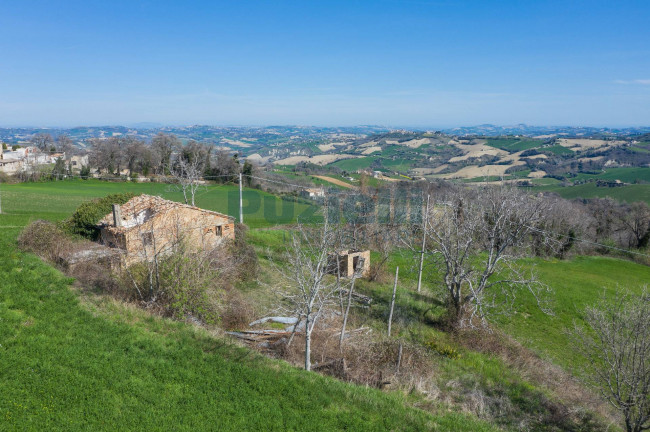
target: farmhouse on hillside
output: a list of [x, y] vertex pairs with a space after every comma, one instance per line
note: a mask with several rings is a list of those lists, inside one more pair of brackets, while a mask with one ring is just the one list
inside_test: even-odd
[[[349, 250], [345, 250], [330, 254], [328, 257], [328, 273], [333, 274], [340, 274], [341, 277], [351, 278], [356, 273], [362, 277], [367, 277], [370, 270], [370, 250], [360, 251], [351, 249]], [[338, 271], [337, 268], [337, 262], [338, 264]]]
[[301, 191], [301, 196], [305, 198], [321, 198], [325, 196], [325, 190], [322, 188], [308, 188]]
[[113, 212], [105, 216], [99, 223], [101, 242], [108, 247], [120, 249], [123, 253], [125, 266], [142, 261], [151, 261], [153, 257], [163, 255], [170, 252], [181, 243], [194, 250], [211, 250], [228, 239], [234, 239], [234, 219], [227, 215], [171, 201], [158, 197], [144, 194], [133, 198], [123, 205], [113, 205]]

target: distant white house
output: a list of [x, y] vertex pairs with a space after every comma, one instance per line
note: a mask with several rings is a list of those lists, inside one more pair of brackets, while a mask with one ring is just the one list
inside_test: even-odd
[[322, 188], [308, 188], [301, 191], [301, 196], [307, 198], [317, 198], [324, 197], [325, 195], [325, 190]]
[[0, 149], [0, 171], [9, 174], [14, 174], [21, 171], [31, 171], [36, 165], [50, 164], [55, 163], [58, 158], [65, 158], [65, 153], [57, 153], [41, 152], [35, 147], [24, 147], [14, 150], [9, 151]]
[[8, 174], [14, 174], [20, 172], [23, 168], [24, 164], [22, 159], [6, 159], [2, 158], [4, 159], [0, 159], [0, 172]]
[[73, 169], [80, 169], [84, 166], [88, 166], [89, 161], [88, 159], [88, 155], [75, 155], [70, 157], [69, 162], [70, 160], [70, 164]]

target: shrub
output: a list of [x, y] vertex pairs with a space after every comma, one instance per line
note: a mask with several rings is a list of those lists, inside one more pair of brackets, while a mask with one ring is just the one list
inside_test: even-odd
[[235, 239], [229, 244], [229, 252], [235, 265], [235, 277], [240, 280], [252, 280], [257, 278], [259, 269], [257, 254], [253, 246], [248, 243], [247, 238], [248, 227], [245, 225], [237, 223], [235, 226]]
[[132, 193], [123, 193], [121, 194], [112, 194], [105, 197], [92, 200], [81, 204], [72, 215], [70, 219], [66, 220], [64, 224], [67, 230], [71, 233], [94, 240], [98, 239], [99, 233], [97, 226], [98, 222], [105, 216], [111, 212], [113, 204], [123, 204], [127, 202], [136, 195]]
[[90, 167], [86, 165], [83, 165], [80, 170], [80, 172], [79, 174], [82, 179], [87, 179], [90, 177], [91, 173]]
[[86, 289], [95, 289], [104, 292], [115, 293], [118, 289], [118, 282], [107, 266], [95, 261], [89, 261], [91, 262], [86, 262], [81, 265], [76, 265], [66, 271], [68, 275], [75, 278], [78, 285], [79, 285]]
[[190, 253], [181, 248], [167, 255], [157, 258], [155, 262], [143, 262], [132, 265], [122, 273], [120, 283], [121, 289], [127, 299], [141, 301], [147, 308], [154, 309], [158, 308], [164, 315], [171, 316], [177, 319], [196, 319], [209, 324], [217, 324], [219, 316], [218, 311], [219, 300], [222, 294], [220, 273], [214, 269], [212, 258], [209, 253]]
[[237, 289], [228, 289], [225, 294], [221, 315], [221, 326], [227, 330], [233, 330], [246, 328], [250, 322], [254, 320], [255, 316], [255, 312], [252, 306]]
[[34, 253], [44, 259], [54, 263], [58, 263], [63, 254], [70, 249], [72, 242], [64, 231], [55, 224], [51, 222], [43, 220], [37, 220], [26, 227], [21, 233], [18, 238], [18, 245], [22, 250]]

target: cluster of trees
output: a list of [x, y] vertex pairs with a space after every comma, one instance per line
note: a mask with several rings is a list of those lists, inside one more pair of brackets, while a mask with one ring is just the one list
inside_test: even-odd
[[120, 175], [127, 171], [127, 175], [141, 174], [145, 176], [152, 175], [171, 175], [175, 177], [191, 175], [192, 177], [203, 178], [207, 177], [223, 183], [235, 181], [242, 169], [246, 172], [252, 172], [253, 168], [249, 163], [242, 167], [238, 155], [222, 150], [215, 151], [215, 147], [193, 141], [184, 144], [174, 135], [160, 133], [148, 144], [134, 137], [124, 136], [105, 138], [97, 138], [89, 140], [90, 147], [89, 162], [91, 168], [111, 174]]
[[36, 133], [30, 139], [30, 144], [36, 147], [43, 152], [61, 152], [72, 153], [75, 149], [73, 140], [66, 134], [58, 135], [55, 140], [50, 133]]
[[644, 202], [629, 203], [616, 201], [610, 198], [575, 199], [570, 201], [559, 198], [546, 198], [554, 201], [554, 211], [544, 222], [540, 228], [555, 232], [559, 236], [558, 240], [567, 242], [578, 238], [590, 242], [580, 246], [583, 252], [609, 253], [608, 247], [615, 247], [623, 249], [646, 249], [650, 242], [650, 207]]

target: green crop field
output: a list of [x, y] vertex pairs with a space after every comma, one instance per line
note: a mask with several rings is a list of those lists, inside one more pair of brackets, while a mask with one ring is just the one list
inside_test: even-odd
[[332, 163], [330, 166], [334, 166], [346, 171], [356, 171], [360, 169], [365, 169], [370, 167], [374, 162], [378, 158], [374, 157], [362, 157], [358, 158], [353, 158], [340, 160]]
[[586, 180], [591, 179], [614, 180], [619, 180], [626, 183], [645, 182], [650, 184], [650, 168], [646, 167], [619, 167], [615, 168], [605, 168], [602, 173], [594, 174], [579, 173], [573, 180]]
[[602, 198], [609, 197], [621, 201], [631, 202], [640, 201], [644, 201], [650, 205], [650, 184], [638, 184], [628, 185], [621, 187], [598, 187], [593, 182], [580, 185], [563, 187], [557, 185], [541, 186], [532, 189], [533, 193], [540, 190], [553, 192], [558, 194], [564, 198], [570, 199], [579, 198], [593, 198], [597, 197]]
[[[47, 219], [55, 219], [71, 213], [81, 202], [113, 193], [126, 192], [141, 193], [160, 196], [167, 199], [183, 202], [183, 194], [173, 185], [158, 183], [108, 182], [96, 180], [72, 180], [55, 182], [24, 183], [12, 185], [0, 184], [4, 212], [24, 214], [32, 216], [38, 214], [45, 215]], [[267, 226], [295, 221], [297, 217], [310, 218], [317, 209], [312, 205], [302, 201], [296, 202], [281, 199], [276, 196], [254, 189], [245, 189], [243, 195], [244, 222], [252, 227]], [[239, 194], [237, 185], [208, 185], [198, 190], [196, 196], [196, 206], [228, 214], [237, 218], [239, 213]]]
[[[294, 368], [283, 362], [270, 360], [186, 324], [158, 318], [98, 294], [81, 301], [77, 290], [71, 288], [72, 281], [33, 256], [16, 250], [16, 236], [31, 219], [64, 220], [81, 201], [119, 191], [159, 193], [172, 198], [178, 193], [164, 190], [165, 185], [116, 184], [91, 181], [1, 185], [3, 212], [0, 216], [0, 415], [1, 430], [392, 430], [488, 431], [496, 428], [462, 414], [448, 413], [435, 416], [407, 405], [408, 395], [394, 392], [388, 394], [372, 389], [351, 385]], [[208, 188], [201, 202], [217, 210], [228, 210], [227, 193], [232, 187]]]
[[487, 139], [487, 145], [504, 150], [510, 152], [517, 152], [530, 149], [539, 147], [543, 144], [541, 141], [526, 139], [517, 139], [502, 138], [498, 139]]

